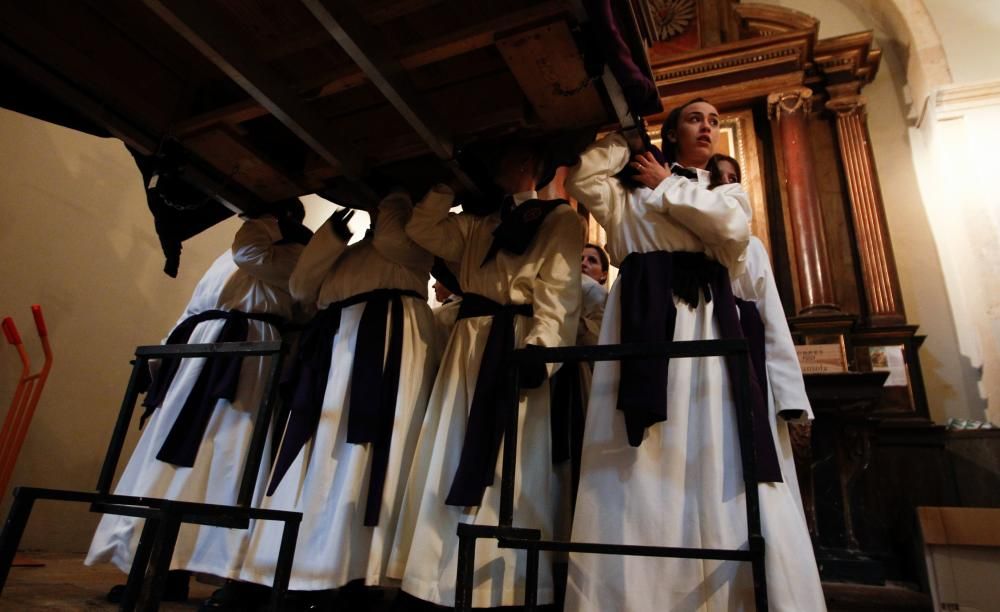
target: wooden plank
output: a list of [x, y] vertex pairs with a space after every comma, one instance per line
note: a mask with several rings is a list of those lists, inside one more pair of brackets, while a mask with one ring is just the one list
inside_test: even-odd
[[230, 178], [267, 201], [271, 202], [297, 196], [315, 190], [320, 184], [312, 185], [311, 189], [288, 177], [283, 170], [227, 129], [216, 128], [184, 138], [183, 144]]
[[382, 40], [380, 35], [369, 27], [353, 8], [345, 3], [338, 4], [335, 9], [331, 9], [320, 0], [300, 0], [365, 74], [374, 85], [426, 144], [433, 154], [443, 161], [458, 180], [471, 192], [478, 192], [478, 187], [454, 159], [451, 137], [438, 116], [426, 104], [409, 79], [402, 65], [386, 51], [390, 46], [389, 41]]
[[917, 511], [924, 543], [928, 545], [975, 546], [1000, 547], [1000, 508], [925, 507], [918, 507]]
[[780, 75], [758, 79], [745, 83], [702, 88], [685, 88], [670, 95], [664, 95], [661, 89], [661, 99], [665, 112], [646, 118], [650, 125], [657, 121], [662, 121], [669, 110], [692, 99], [697, 92], [697, 97], [703, 97], [708, 100], [720, 110], [724, 110], [736, 107], [756, 99], [765, 98], [770, 93], [801, 85], [805, 77], [801, 70]]
[[[496, 36], [542, 22], [567, 13], [567, 5], [561, 0], [549, 0], [532, 7], [507, 14], [463, 29], [404, 48], [400, 53], [398, 61], [407, 70], [412, 70], [448, 59], [466, 53], [494, 45]], [[217, 122], [240, 122], [263, 116], [269, 111], [252, 100], [227, 106], [184, 120], [178, 124], [178, 132], [182, 134], [200, 129]], [[327, 97], [367, 83], [369, 78], [355, 65], [336, 67], [325, 83], [305, 83], [298, 91], [318, 89], [317, 98]]]
[[173, 0], [169, 6], [159, 0], [143, 0], [144, 4], [245, 90], [252, 97], [322, 158], [348, 176], [358, 176], [361, 168], [361, 159], [339, 144], [335, 135], [323, 122], [318, 119], [292, 89], [274, 72], [255, 58], [252, 52], [233, 36], [219, 12], [210, 5], [192, 0]]
[[607, 118], [599, 93], [585, 69], [582, 59], [566, 21], [558, 21], [498, 40], [497, 46], [520, 86], [547, 128], [553, 129], [586, 126], [604, 122]]
[[408, 78], [402, 65], [386, 51], [387, 44], [353, 9], [348, 3], [341, 2], [334, 8], [330, 8], [320, 0], [300, 0], [368, 78], [425, 142], [434, 154], [442, 159], [451, 159], [453, 151], [453, 146], [438, 117], [427, 108], [422, 99]]

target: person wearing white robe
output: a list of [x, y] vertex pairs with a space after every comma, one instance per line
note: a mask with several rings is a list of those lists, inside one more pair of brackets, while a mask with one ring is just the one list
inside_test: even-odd
[[[501, 461], [497, 461], [493, 486], [488, 486], [478, 506], [458, 507], [445, 504], [460, 462], [470, 406], [493, 317], [460, 318], [453, 330], [434, 385], [410, 477], [389, 574], [400, 579], [404, 593], [435, 605], [454, 606], [459, 522], [487, 525], [498, 525]], [[532, 304], [533, 316], [515, 316], [515, 348], [531, 344], [550, 347], [573, 344], [580, 312], [580, 256], [582, 241], [577, 213], [567, 205], [556, 206], [543, 220], [530, 244], [520, 256], [502, 249], [483, 263], [501, 219], [499, 214], [479, 217], [468, 214], [449, 215], [455, 196], [449, 187], [442, 185], [433, 188], [416, 208], [406, 230], [414, 240], [449, 263], [459, 264], [459, 282], [467, 303], [471, 294], [482, 296], [500, 304]], [[521, 389], [513, 517], [515, 525], [541, 529], [543, 538], [552, 536], [560, 490], [552, 464], [548, 381], [539, 381], [539, 387]], [[473, 607], [509, 606], [523, 604], [526, 566], [525, 552], [498, 548], [495, 540], [479, 540], [476, 549]], [[550, 554], [541, 554], [537, 601], [542, 604], [554, 601]], [[520, 189], [503, 182], [516, 207], [536, 198], [535, 177], [529, 174]], [[544, 371], [549, 377], [555, 368], [550, 364]]]
[[[319, 423], [310, 441], [303, 446], [273, 492], [263, 500], [262, 507], [302, 512], [303, 517], [298, 536], [289, 589], [305, 591], [330, 590], [359, 579], [368, 585], [383, 585], [407, 475], [438, 361], [435, 322], [427, 301], [427, 285], [433, 260], [430, 254], [407, 237], [404, 228], [413, 207], [408, 195], [397, 191], [380, 202], [372, 234], [351, 246], [331, 228], [332, 219], [319, 228], [301, 256], [290, 283], [295, 300], [322, 310], [346, 299], [377, 290], [401, 290], [418, 294], [402, 296], [402, 360], [384, 486], [376, 526], [364, 525], [374, 445], [348, 443], [348, 416], [351, 410], [376, 410], [376, 405], [350, 406], [350, 389], [360, 321], [369, 302], [345, 306], [341, 311], [339, 329], [332, 339], [332, 354]], [[267, 585], [272, 584], [281, 536], [280, 524], [257, 520], [252, 529], [252, 540], [238, 577], [243, 581]], [[386, 338], [392, 333], [391, 309], [387, 315]]]
[[[235, 504], [255, 419], [266, 382], [270, 358], [244, 358], [234, 401], [218, 400], [209, 421], [192, 467], [179, 467], [156, 458], [203, 368], [205, 358], [183, 359], [163, 402], [149, 419], [115, 490], [117, 494], [228, 505]], [[273, 216], [247, 220], [238, 231], [231, 250], [219, 256], [199, 282], [179, 322], [211, 309], [273, 315], [289, 321], [294, 315], [293, 301], [288, 289], [288, 279], [304, 246], [282, 240], [282, 230]], [[180, 529], [170, 567], [174, 570], [186, 570], [224, 576], [236, 571], [247, 540], [247, 531], [243, 530], [185, 524]], [[85, 561], [86, 565], [109, 561], [125, 572], [129, 572], [144, 520], [111, 514], [102, 516]], [[200, 322], [193, 330], [187, 342], [193, 344], [216, 342], [226, 320], [217, 319]], [[270, 323], [249, 319], [248, 342], [266, 342], [280, 340], [280, 332]], [[261, 501], [268, 462], [262, 461], [253, 503]], [[270, 456], [269, 442], [265, 445], [264, 457]]]
[[[765, 361], [769, 399], [769, 421], [774, 432], [785, 485], [791, 490], [799, 508], [798, 516], [787, 518], [796, 525], [796, 530], [806, 527], [789, 432], [789, 423], [805, 423], [815, 418], [807, 395], [803, 376], [775, 280], [768, 253], [761, 240], [751, 235], [743, 274], [733, 280], [733, 291], [736, 296], [754, 303], [764, 325], [765, 335]], [[819, 588], [818, 577], [809, 583]], [[768, 540], [766, 545], [773, 546], [775, 542]]]
[[[599, 362], [595, 368], [586, 425], [580, 487], [573, 527], [573, 541], [703, 548], [746, 548], [748, 541], [742, 473], [734, 403], [723, 358], [671, 359], [666, 382], [668, 419], [647, 428], [640, 446], [629, 446], [623, 414], [617, 407], [621, 362]], [[567, 191], [586, 206], [608, 233], [608, 252], [617, 266], [630, 254], [662, 251], [702, 253], [726, 267], [732, 278], [740, 278], [746, 268], [750, 206], [740, 185], [728, 185], [709, 192], [709, 173], [704, 169], [718, 136], [718, 114], [710, 104], [697, 100], [678, 109], [676, 121], [664, 129], [664, 144], [677, 143], [678, 162], [698, 163], [694, 180], [668, 172], [649, 154], [637, 155], [631, 166], [648, 184], [629, 190], [615, 176], [629, 164], [631, 153], [622, 134], [611, 134], [591, 146], [567, 176]], [[669, 559], [571, 553], [566, 609], [576, 612], [735, 611], [755, 608], [750, 563], [688, 559]], [[784, 473], [782, 482], [759, 483], [762, 529], [766, 542], [766, 564], [770, 610], [799, 612], [825, 610], [814, 556], [791, 473]], [[719, 300], [691, 306], [673, 297], [677, 310], [673, 336], [674, 341], [714, 339], [721, 336], [713, 311]], [[619, 344], [621, 327], [620, 278], [611, 290], [601, 331], [600, 344]], [[777, 410], [803, 410], [800, 404], [773, 406]]]
[[443, 349], [446, 345], [456, 321], [461, 303], [461, 295], [455, 293], [440, 280], [436, 280], [433, 286], [435, 298], [440, 304], [432, 309], [438, 329], [438, 336], [439, 346]]
[[[801, 498], [789, 431], [789, 423], [811, 421], [814, 417], [807, 395], [800, 365], [779, 295], [769, 255], [762, 241], [755, 236], [750, 236], [744, 273], [734, 279], [732, 285], [735, 296], [754, 303], [764, 325], [765, 341], [765, 364], [769, 397], [769, 419], [777, 444], [782, 473], [789, 488], [793, 489], [795, 500], [801, 503]], [[729, 156], [715, 154], [708, 165], [713, 186], [740, 183], [742, 174], [738, 161]], [[787, 418], [774, 419], [778, 412]]]

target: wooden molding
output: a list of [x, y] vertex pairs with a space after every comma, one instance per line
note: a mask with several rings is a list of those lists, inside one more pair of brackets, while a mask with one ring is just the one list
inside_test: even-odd
[[825, 106], [834, 113], [844, 174], [847, 180], [854, 236], [860, 261], [868, 324], [874, 326], [898, 325], [906, 322], [900, 286], [886, 220], [880, 185], [870, 146], [867, 124], [866, 99], [859, 95], [829, 100]]
[[805, 13], [784, 7], [760, 3], [741, 3], [732, 5], [732, 9], [741, 20], [741, 30], [752, 36], [767, 37], [797, 31], [809, 31], [814, 35], [818, 32], [819, 20]]
[[799, 114], [808, 115], [812, 109], [812, 90], [807, 87], [796, 87], [794, 88], [769, 94], [767, 99], [768, 117], [770, 120], [779, 119], [784, 115]]

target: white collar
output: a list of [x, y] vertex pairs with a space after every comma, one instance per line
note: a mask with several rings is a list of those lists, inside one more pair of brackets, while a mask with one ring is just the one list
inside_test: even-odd
[[531, 190], [514, 194], [511, 196], [513, 200], [515, 207], [526, 201], [539, 198], [535, 190]]

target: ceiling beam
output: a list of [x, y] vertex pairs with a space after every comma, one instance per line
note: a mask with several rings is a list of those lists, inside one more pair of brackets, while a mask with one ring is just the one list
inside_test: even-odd
[[350, 2], [340, 1], [332, 11], [320, 0], [300, 0], [365, 75], [424, 141], [435, 155], [442, 159], [450, 159], [453, 154], [453, 146], [440, 121], [424, 104], [401, 64], [386, 51], [386, 45], [379, 33], [371, 28], [353, 8]]
[[300, 0], [303, 4], [342, 48], [366, 76], [425, 143], [434, 155], [445, 162], [454, 175], [467, 189], [477, 190], [475, 183], [465, 173], [454, 160], [454, 147], [451, 137], [441, 121], [427, 105], [408, 77], [403, 66], [388, 51], [390, 47], [380, 34], [366, 23], [350, 2], [340, 1], [332, 10], [321, 0]]
[[[494, 45], [498, 34], [517, 30], [542, 23], [558, 15], [566, 15], [568, 11], [566, 3], [559, 0], [550, 0], [540, 4], [504, 15], [403, 49], [397, 62], [406, 70], [412, 70]], [[221, 122], [237, 123], [268, 114], [266, 109], [251, 99], [210, 111], [190, 118], [179, 123], [178, 132], [182, 134], [202, 129], [210, 125]], [[303, 89], [316, 91], [315, 97], [322, 98], [368, 83], [366, 75], [355, 65], [340, 68], [323, 82], [310, 84]]]
[[[104, 127], [113, 136], [141, 155], [150, 156], [158, 152], [161, 137], [122, 115], [104, 100], [98, 99], [90, 92], [85, 91], [18, 49], [0, 39], [0, 60], [19, 73], [21, 77], [34, 83], [60, 102], [72, 108], [91, 121]], [[213, 196], [221, 204], [238, 214], [259, 207], [262, 201], [249, 194], [233, 188], [214, 178], [199, 168], [197, 162], [184, 167], [184, 181]], [[57, 39], [49, 38], [46, 43], [51, 47], [61, 45]], [[20, 24], [21, 29], [28, 27], [23, 20]]]
[[292, 88], [276, 73], [263, 63], [226, 27], [228, 19], [210, 4], [191, 0], [171, 0], [169, 5], [159, 0], [143, 0], [144, 4], [166, 24], [198, 50], [205, 57], [245, 90], [261, 107], [276, 118], [328, 163], [338, 168], [343, 174], [353, 177], [360, 175], [361, 160], [339, 144], [335, 136], [322, 119], [314, 114]]

